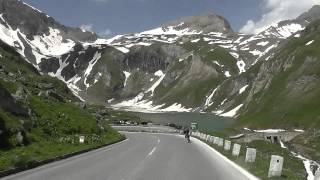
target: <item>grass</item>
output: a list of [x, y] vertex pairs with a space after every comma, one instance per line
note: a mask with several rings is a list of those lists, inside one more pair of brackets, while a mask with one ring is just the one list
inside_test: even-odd
[[119, 134], [112, 131], [104, 136], [104, 140], [100, 143], [84, 144], [75, 143], [75, 144], [66, 143], [62, 143], [54, 141], [43, 141], [32, 144], [28, 146], [24, 146], [15, 148], [9, 151], [0, 150], [0, 171], [23, 166], [27, 165], [36, 161], [40, 161], [49, 159], [53, 158], [67, 154], [84, 150], [93, 148], [98, 147], [105, 144], [109, 144], [117, 141], [122, 138]]
[[305, 133], [298, 136], [290, 142], [289, 147], [293, 149], [301, 154], [302, 154], [309, 159], [318, 160], [320, 159], [320, 131], [315, 129], [311, 129], [306, 132]]
[[[24, 98], [15, 102], [14, 108], [21, 106], [29, 110], [27, 115], [15, 115], [0, 107], [0, 171], [6, 170], [17, 167], [26, 166], [38, 161], [55, 158], [55, 157], [71, 153], [98, 147], [118, 141], [124, 138], [123, 136], [109, 126], [106, 120], [97, 120], [88, 109], [83, 109], [73, 104], [79, 101], [71, 92], [63, 82], [59, 80], [46, 75], [40, 75], [34, 67], [23, 60], [12, 48], [0, 43], [0, 54], [3, 56], [0, 59], [0, 64], [3, 68], [5, 72], [0, 72], [0, 80], [1, 86], [12, 94], [16, 93], [17, 89], [22, 88], [27, 92], [23, 93]], [[48, 86], [52, 86], [54, 95], [42, 96], [38, 96], [39, 92], [48, 90], [40, 86]], [[85, 144], [79, 144], [79, 135], [85, 136]], [[23, 138], [22, 143], [17, 136], [19, 133]], [[9, 92], [6, 96], [10, 96]]]

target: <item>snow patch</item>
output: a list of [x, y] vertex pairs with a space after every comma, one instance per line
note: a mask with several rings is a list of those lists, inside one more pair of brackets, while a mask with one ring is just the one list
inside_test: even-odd
[[280, 143], [281, 148], [286, 149], [288, 148], [284, 145], [284, 144], [280, 138], [279, 144]]
[[211, 94], [207, 97], [205, 104], [205, 107], [211, 106], [213, 104], [212, 99], [214, 95], [218, 88], [217, 88], [213, 90]]
[[304, 45], [308, 46], [311, 45], [314, 41], [315, 40], [312, 40], [310, 41]]
[[90, 86], [90, 85], [91, 84], [87, 83], [87, 79], [91, 72], [94, 66], [101, 57], [101, 53], [97, 52], [96, 52], [91, 61], [90, 61], [88, 66], [85, 72], [84, 77], [84, 83], [86, 87], [87, 90]]
[[149, 92], [153, 93], [150, 95], [153, 96], [155, 90], [160, 84], [163, 80], [165, 76], [165, 74], [160, 70], [156, 72], [155, 71], [154, 75], [159, 77], [159, 79], [145, 92]]
[[265, 41], [257, 43], [258, 46], [263, 46], [263, 47], [267, 45], [268, 43], [269, 45], [269, 41]]
[[243, 105], [244, 104], [240, 104], [240, 105], [236, 107], [228, 112], [221, 114], [219, 114], [219, 116], [228, 117], [234, 117], [238, 114], [237, 113]]
[[60, 32], [58, 29], [54, 29], [50, 27], [49, 28], [49, 35], [44, 34], [40, 36], [34, 36], [34, 40], [33, 40], [29, 42], [34, 48], [35, 49], [40, 49], [38, 50], [42, 53], [41, 54], [53, 56], [59, 56], [68, 52], [74, 47], [75, 43], [75, 42], [69, 39], [66, 40], [66, 42], [60, 34]]
[[125, 76], [124, 87], [126, 86], [128, 78], [130, 77], [131, 73], [126, 71], [123, 71], [123, 72]]
[[230, 53], [234, 58], [238, 59], [239, 58], [239, 54], [235, 52], [230, 52]]
[[221, 103], [220, 106], [222, 106], [227, 100], [228, 99], [224, 99]]
[[281, 129], [268, 129], [264, 130], [253, 130], [254, 132], [263, 133], [275, 133], [284, 132], [287, 130]]
[[130, 52], [130, 50], [124, 47], [114, 46], [114, 48], [122, 52], [122, 53], [126, 53], [125, 54]]
[[255, 50], [250, 51], [248, 52], [255, 56], [259, 56], [263, 53], [261, 51], [255, 49]]
[[223, 74], [228, 78], [232, 76], [231, 75], [229, 71], [227, 71]]
[[175, 103], [170, 106], [166, 108], [161, 110], [161, 111], [166, 112], [189, 112], [193, 109], [191, 108], [188, 109], [184, 107], [180, 104], [176, 103]]
[[302, 35], [300, 34], [295, 34], [294, 37], [296, 38], [298, 38]]
[[293, 24], [295, 23], [291, 24], [277, 28], [278, 33], [285, 38], [287, 38], [291, 36], [293, 34], [304, 29], [300, 24]]
[[242, 60], [238, 61], [237, 62], [237, 66], [239, 70], [240, 74], [246, 72], [245, 66], [246, 66], [245, 62]]
[[196, 39], [191, 41], [192, 43], [196, 43], [200, 41], [202, 39]]
[[183, 23], [176, 26], [161, 27], [154, 29], [142, 32], [137, 35], [141, 35], [139, 36], [144, 35], [175, 35], [179, 36], [188, 35], [200, 34], [203, 32], [201, 31], [191, 30], [188, 28], [183, 29], [179, 30], [176, 30], [183, 25]]
[[305, 131], [301, 129], [294, 129], [295, 132], [299, 132], [304, 133]]
[[221, 67], [223, 67], [223, 65], [221, 65], [218, 61], [214, 61], [213, 63]]
[[243, 94], [241, 93], [245, 92], [249, 85], [246, 85], [239, 90], [239, 94]]

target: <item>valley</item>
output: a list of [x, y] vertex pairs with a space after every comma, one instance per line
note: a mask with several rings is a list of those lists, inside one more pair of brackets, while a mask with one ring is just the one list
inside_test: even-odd
[[[0, 171], [17, 168], [25, 168], [39, 162], [68, 154], [97, 148], [124, 140], [125, 136], [110, 127], [110, 125], [146, 125], [150, 123], [174, 126], [180, 129], [194, 123], [198, 123], [200, 131], [228, 139], [249, 132], [279, 129], [303, 132], [284, 144], [269, 144], [262, 141], [245, 142], [243, 146], [253, 146], [259, 150], [266, 149], [261, 156], [272, 153], [280, 153], [293, 163], [292, 169], [286, 171], [290, 178], [304, 178], [312, 168], [320, 168], [319, 142], [320, 138], [320, 51], [320, 5], [315, 5], [309, 10], [295, 18], [279, 22], [257, 34], [243, 34], [235, 31], [226, 18], [214, 13], [205, 13], [198, 16], [183, 17], [146, 31], [120, 35], [110, 38], [104, 38], [88, 30], [63, 25], [47, 14], [19, 0], [0, 0], [0, 149]], [[252, 167], [246, 167], [260, 177], [261, 171]], [[295, 157], [300, 155], [311, 164], [303, 164], [303, 159]], [[84, 136], [84, 143], [78, 140]]]

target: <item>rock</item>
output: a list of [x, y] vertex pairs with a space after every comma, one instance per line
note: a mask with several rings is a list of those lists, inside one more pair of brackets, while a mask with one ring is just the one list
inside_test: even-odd
[[26, 88], [25, 88], [21, 86], [19, 86], [16, 92], [13, 96], [17, 101], [26, 101], [29, 94]]
[[179, 20], [173, 21], [168, 23], [167, 25], [170, 26], [175, 26], [175, 29], [179, 30], [188, 28], [186, 29], [197, 31], [201, 31], [204, 33], [214, 32], [233, 33], [233, 31], [228, 21], [222, 17], [214, 13], [209, 13], [199, 16], [195, 16], [185, 17]]
[[11, 94], [4, 88], [3, 88], [0, 83], [0, 99], [1, 99], [0, 103], [0, 107], [1, 107], [5, 110], [15, 115], [26, 116], [28, 115], [28, 111], [20, 105], [17, 103], [15, 101]]
[[51, 90], [55, 89], [52, 83], [38, 83], [36, 84], [37, 88], [38, 88], [42, 90]]
[[39, 97], [43, 97], [48, 98], [49, 96], [49, 92], [47, 91], [40, 91], [38, 94]]
[[13, 78], [15, 78], [15, 74], [11, 72], [9, 72], [8, 75], [9, 76]]
[[62, 97], [64, 96], [62, 96], [56, 92], [51, 90], [48, 91], [50, 92], [48, 92], [50, 96], [56, 99], [60, 102], [65, 102], [64, 98]]
[[83, 109], [85, 109], [87, 106], [88, 105], [84, 102], [75, 102], [74, 104], [79, 107]]

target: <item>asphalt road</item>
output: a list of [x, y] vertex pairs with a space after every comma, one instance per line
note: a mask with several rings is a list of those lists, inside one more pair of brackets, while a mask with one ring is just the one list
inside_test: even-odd
[[242, 180], [253, 179], [250, 175], [243, 171], [210, 148], [198, 140], [192, 138], [192, 143], [186, 143], [183, 137], [176, 135], [136, 133], [125, 133], [128, 139], [124, 142], [67, 159], [42, 166], [37, 168], [4, 178], [4, 179], [35, 180]]

